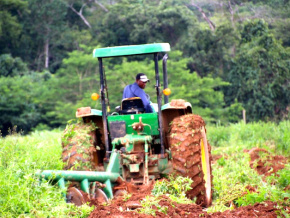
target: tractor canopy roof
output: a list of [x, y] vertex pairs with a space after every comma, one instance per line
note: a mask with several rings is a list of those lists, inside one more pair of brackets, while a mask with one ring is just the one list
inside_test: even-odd
[[134, 55], [138, 55], [154, 53], [163, 52], [169, 52], [170, 50], [170, 44], [168, 43], [155, 43], [153, 44], [131, 45], [126, 46], [108, 47], [104, 48], [94, 49], [93, 53], [93, 57], [101, 58], [112, 57], [123, 56]]

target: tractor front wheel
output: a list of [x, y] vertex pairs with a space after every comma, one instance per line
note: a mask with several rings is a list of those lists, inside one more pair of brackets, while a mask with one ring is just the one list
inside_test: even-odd
[[200, 116], [192, 114], [188, 114], [175, 118], [172, 122], [169, 137], [169, 142], [172, 158], [174, 173], [177, 176], [188, 177], [194, 181], [191, 185], [191, 189], [186, 193], [188, 197], [192, 199], [196, 196], [196, 203], [206, 207], [210, 206], [212, 201], [212, 186], [211, 159], [210, 146], [207, 141], [206, 134], [205, 123]]

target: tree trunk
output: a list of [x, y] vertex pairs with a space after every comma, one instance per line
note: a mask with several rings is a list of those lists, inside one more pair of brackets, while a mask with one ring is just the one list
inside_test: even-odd
[[83, 15], [82, 13], [83, 9], [86, 5], [87, 4], [83, 4], [79, 12], [72, 6], [74, 5], [69, 5], [69, 6], [72, 10], [74, 12], [79, 16], [80, 16], [80, 17], [83, 21], [85, 24], [86, 25], [90, 28], [91, 28], [91, 25], [90, 24]]
[[191, 5], [197, 8], [201, 13], [206, 22], [208, 23], [212, 31], [213, 31], [215, 30], [215, 26], [213, 22], [207, 17], [205, 13], [202, 9], [202, 8], [197, 5], [193, 3], [193, 2], [192, 0]]
[[231, 14], [231, 20], [233, 28], [235, 28], [234, 19], [234, 12], [232, 8], [231, 1], [229, 0], [228, 2], [230, 14]]
[[96, 0], [95, 1], [95, 3], [100, 7], [102, 7], [100, 8], [106, 12], [109, 12], [109, 10], [103, 5]]
[[49, 39], [46, 39], [44, 48], [45, 58], [45, 69], [48, 69], [49, 67]]

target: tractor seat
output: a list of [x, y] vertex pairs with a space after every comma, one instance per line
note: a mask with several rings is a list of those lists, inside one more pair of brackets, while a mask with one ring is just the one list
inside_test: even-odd
[[122, 100], [121, 108], [120, 113], [121, 114], [135, 114], [144, 113], [145, 111], [144, 105], [140, 97], [133, 97], [131, 98], [126, 98]]

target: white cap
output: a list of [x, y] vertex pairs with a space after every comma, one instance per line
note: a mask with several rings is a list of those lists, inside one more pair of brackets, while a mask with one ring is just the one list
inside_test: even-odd
[[149, 80], [146, 75], [142, 75], [141, 77], [140, 75], [140, 79], [143, 83], [144, 82], [150, 81]]

